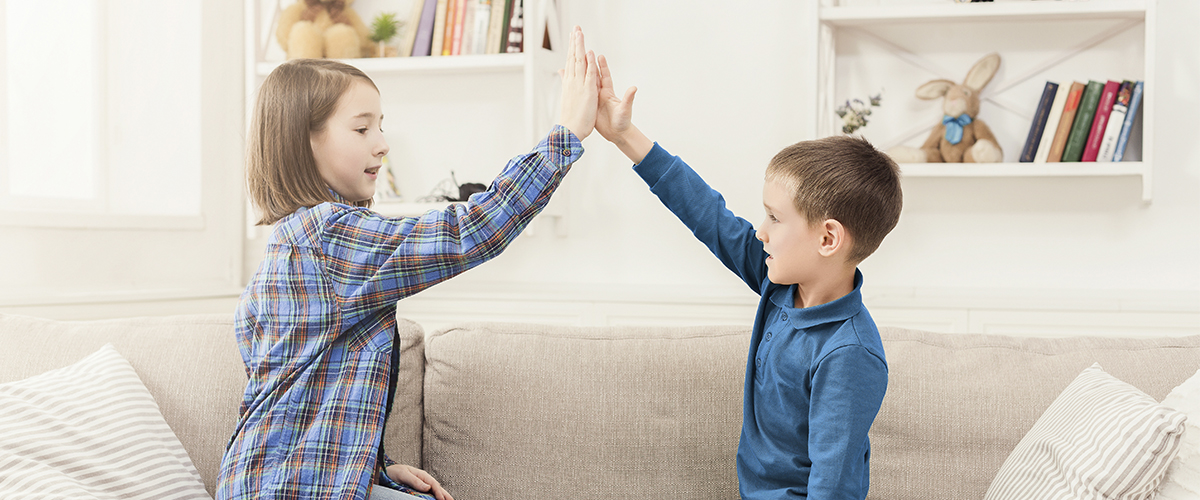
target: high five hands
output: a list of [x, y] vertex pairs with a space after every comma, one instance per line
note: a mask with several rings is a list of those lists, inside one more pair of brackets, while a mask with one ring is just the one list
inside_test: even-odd
[[632, 107], [637, 88], [632, 86], [626, 90], [623, 97], [617, 97], [610, 72], [605, 56], [596, 57], [593, 52], [585, 50], [583, 33], [579, 26], [574, 26], [570, 37], [566, 67], [560, 71], [563, 87], [560, 123], [582, 140], [594, 130], [598, 131], [603, 137], [616, 145], [635, 163], [639, 163], [652, 148], [653, 142], [644, 136], [632, 123]]

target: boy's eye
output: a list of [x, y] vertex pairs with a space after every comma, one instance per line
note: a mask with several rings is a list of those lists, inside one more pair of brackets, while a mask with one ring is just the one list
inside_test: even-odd
[[356, 129], [356, 132], [360, 134], [365, 135], [366, 134], [368, 129], [364, 127], [362, 128], [360, 128]]

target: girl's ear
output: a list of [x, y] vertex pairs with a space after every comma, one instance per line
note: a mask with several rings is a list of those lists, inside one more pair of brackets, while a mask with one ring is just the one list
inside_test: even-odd
[[917, 88], [915, 93], [918, 98], [925, 100], [930, 100], [939, 98], [945, 95], [949, 89], [957, 84], [949, 80], [942, 79], [938, 79], [923, 84]]
[[826, 219], [819, 227], [820, 235], [821, 239], [818, 251], [821, 256], [825, 257], [829, 257], [841, 251], [849, 249], [849, 236], [841, 222], [835, 219]]

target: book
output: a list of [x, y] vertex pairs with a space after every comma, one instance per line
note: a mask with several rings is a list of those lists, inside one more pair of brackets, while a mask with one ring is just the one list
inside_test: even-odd
[[1051, 106], [1040, 142], [1034, 158], [1034, 163], [1046, 163], [1060, 121], [1062, 117], [1063, 111], [1070, 89], [1070, 85], [1064, 84], [1058, 86]]
[[1069, 134], [1072, 128], [1073, 124], [1085, 85], [1080, 82], [1073, 82], [1069, 88], [1067, 98], [1064, 104], [1063, 110], [1046, 161], [1049, 162], [1057, 162], [1061, 161], [1062, 154]]
[[1095, 162], [1111, 162], [1115, 151], [1116, 142], [1124, 122], [1132, 95], [1133, 82], [1126, 80], [1120, 84], [1103, 133]]
[[505, 0], [505, 10], [502, 16], [503, 25], [501, 29], [500, 41], [497, 49], [499, 53], [506, 53], [509, 41], [510, 21], [511, 23], [512, 11], [515, 4], [522, 0]]
[[448, 55], [460, 55], [464, 22], [467, 10], [467, 0], [456, 0], [455, 13], [453, 23], [450, 52]]
[[413, 51], [417, 34], [420, 28], [422, 13], [427, 2], [424, 0], [413, 0], [413, 4], [411, 8], [410, 14], [405, 23], [404, 37], [402, 38], [399, 50], [399, 57], [408, 57], [413, 55]]
[[491, 24], [490, 19], [492, 9], [492, 3], [502, 3], [498, 0], [478, 0], [476, 7], [476, 11], [471, 50], [471, 54], [487, 54], [488, 33]]
[[443, 37], [441, 55], [445, 56], [452, 55], [454, 25], [457, 7], [459, 0], [447, 0], [446, 14], [444, 21]]
[[506, 48], [506, 53], [519, 53], [523, 51], [523, 13], [522, 4], [523, 0], [513, 0], [513, 9], [510, 17]]
[[412, 56], [427, 56], [431, 55], [435, 19], [437, 10], [438, 0], [423, 0], [424, 4], [412, 51]]
[[1045, 85], [1034, 114], [1028, 134], [1019, 158], [1019, 162], [1033, 162], [1048, 120], [1049, 113], [1054, 101], [1059, 85], [1053, 82], [1047, 81]]
[[1108, 118], [1112, 110], [1120, 83], [1109, 79], [1105, 84], [1093, 118], [1093, 122], [1088, 135], [1081, 161], [1092, 162], [1096, 160], [1106, 127]]
[[1085, 87], [1069, 134], [1062, 155], [1062, 162], [1076, 162], [1081, 161], [1085, 145], [1100, 98], [1104, 85], [1097, 81], [1089, 81]]
[[458, 54], [465, 55], [471, 54], [474, 42], [474, 33], [473, 29], [477, 12], [477, 0], [465, 0], [464, 4], [465, 14], [463, 18], [463, 25], [461, 29], [461, 43]]
[[450, 0], [437, 0], [437, 6], [433, 23], [433, 29], [430, 54], [432, 56], [439, 56], [443, 55], [446, 19], [449, 13]]
[[1112, 161], [1116, 162], [1123, 161], [1125, 149], [1135, 122], [1135, 117], [1140, 107], [1143, 91], [1143, 81], [1138, 81], [1131, 86], [1133, 87], [1129, 108], [1126, 114], [1122, 128], [1117, 140]]
[[489, 16], [489, 23], [487, 39], [484, 53], [489, 54], [498, 54], [502, 38], [503, 39], [501, 31], [504, 26], [504, 18], [505, 8], [511, 0], [492, 0], [491, 12]]

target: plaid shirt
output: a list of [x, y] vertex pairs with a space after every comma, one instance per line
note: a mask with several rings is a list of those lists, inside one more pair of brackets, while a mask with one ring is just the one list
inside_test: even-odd
[[299, 210], [275, 224], [262, 263], [243, 294], [236, 315], [236, 334], [249, 379], [240, 410], [240, 419], [223, 458], [218, 482], [217, 499], [365, 499], [373, 482], [395, 485], [381, 472], [378, 454], [383, 433], [392, 363], [396, 301], [452, 277], [498, 255], [546, 204], [570, 166], [584, 152], [578, 138], [558, 125], [531, 153], [512, 159], [486, 192], [473, 195], [469, 202], [413, 218], [386, 218], [365, 209], [336, 202]]

